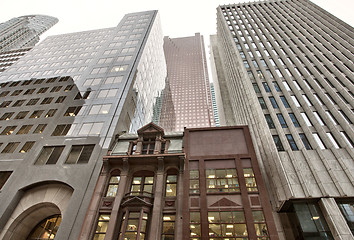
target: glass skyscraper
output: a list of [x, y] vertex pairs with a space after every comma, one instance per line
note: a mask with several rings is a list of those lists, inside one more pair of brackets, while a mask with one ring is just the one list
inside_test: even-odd
[[[133, 132], [142, 126], [152, 121], [156, 102], [165, 86], [166, 70], [163, 48], [163, 39], [157, 10], [126, 14], [117, 27], [53, 36], [47, 38], [0, 75], [0, 124], [0, 176], [1, 182], [0, 239], [19, 239], [45, 237], [64, 239], [77, 239], [91, 196], [102, 166], [102, 158], [110, 148], [113, 140], [119, 135], [128, 131]], [[47, 230], [43, 236], [36, 232], [40, 227], [35, 225], [40, 221], [49, 222], [61, 222], [59, 230]]]

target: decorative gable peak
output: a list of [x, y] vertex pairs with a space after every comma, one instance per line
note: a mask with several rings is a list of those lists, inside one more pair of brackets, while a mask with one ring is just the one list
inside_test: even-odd
[[150, 123], [144, 126], [138, 130], [137, 131], [138, 135], [159, 135], [163, 136], [164, 135], [164, 131], [163, 128], [160, 127], [152, 122], [150, 122]]

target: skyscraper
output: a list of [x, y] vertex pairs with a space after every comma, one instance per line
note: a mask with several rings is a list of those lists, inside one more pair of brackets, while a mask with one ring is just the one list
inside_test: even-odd
[[353, 225], [354, 170], [353, 131], [353, 59], [353, 28], [319, 7], [307, 0], [281, 0], [218, 6], [217, 11], [217, 35], [211, 39], [216, 80], [219, 84], [220, 96], [224, 106], [223, 111], [227, 117], [228, 124], [246, 124], [250, 126], [252, 136], [265, 178], [271, 193], [272, 202], [283, 227], [282, 238], [287, 239], [301, 239], [313, 236], [329, 239], [337, 238], [352, 239]]
[[39, 40], [39, 36], [50, 28], [58, 22], [58, 19], [54, 17], [42, 15], [28, 15], [11, 19], [5, 22], [0, 24], [0, 52], [15, 49], [26, 47], [33, 47]]
[[[204, 46], [203, 36], [196, 32], [195, 36], [179, 38], [174, 38], [164, 37], [164, 50], [166, 61], [168, 78], [170, 85], [173, 105], [175, 110], [176, 124], [175, 131], [182, 131], [184, 127], [206, 127], [215, 126], [208, 75]], [[163, 120], [160, 124], [164, 126]]]
[[[102, 166], [102, 156], [106, 155], [113, 140], [123, 132], [134, 131], [152, 120], [155, 103], [164, 87], [166, 76], [166, 67], [163, 50], [163, 38], [157, 11], [126, 14], [117, 27], [53, 36], [47, 38], [0, 75], [0, 124], [0, 188], [0, 239], [35, 239], [40, 238], [77, 239], [98, 177]], [[41, 223], [49, 228], [42, 229]]]

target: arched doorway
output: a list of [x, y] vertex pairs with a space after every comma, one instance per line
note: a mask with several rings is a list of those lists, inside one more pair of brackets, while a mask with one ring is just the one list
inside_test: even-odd
[[27, 238], [27, 240], [47, 240], [54, 239], [59, 228], [62, 218], [61, 214], [57, 214], [46, 218], [37, 224]]

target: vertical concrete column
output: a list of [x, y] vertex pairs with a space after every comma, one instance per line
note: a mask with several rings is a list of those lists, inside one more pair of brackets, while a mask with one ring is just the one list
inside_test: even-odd
[[175, 230], [175, 239], [177, 240], [181, 240], [182, 238], [183, 218], [182, 219], [183, 213], [183, 183], [184, 163], [184, 156], [181, 156], [180, 159], [180, 163], [181, 161], [179, 172], [177, 186], [177, 200], [176, 211]]
[[354, 239], [354, 237], [349, 227], [336, 202], [334, 198], [321, 198], [319, 205], [333, 235], [334, 239], [339, 240], [350, 240]]
[[162, 208], [163, 210], [162, 202], [164, 190], [163, 185], [164, 187], [164, 168], [163, 157], [158, 157], [158, 169], [156, 175], [156, 179], [154, 196], [154, 200], [152, 212], [150, 228], [149, 235], [149, 240], [155, 240], [160, 239], [160, 235], [161, 225], [162, 224], [161, 220]]
[[119, 209], [123, 198], [125, 194], [126, 185], [127, 185], [129, 169], [128, 160], [126, 157], [124, 160], [123, 158], [123, 171], [121, 172], [119, 185], [118, 189], [113, 205], [110, 218], [105, 238], [105, 240], [109, 240], [113, 239], [115, 232], [115, 227], [117, 226]]

